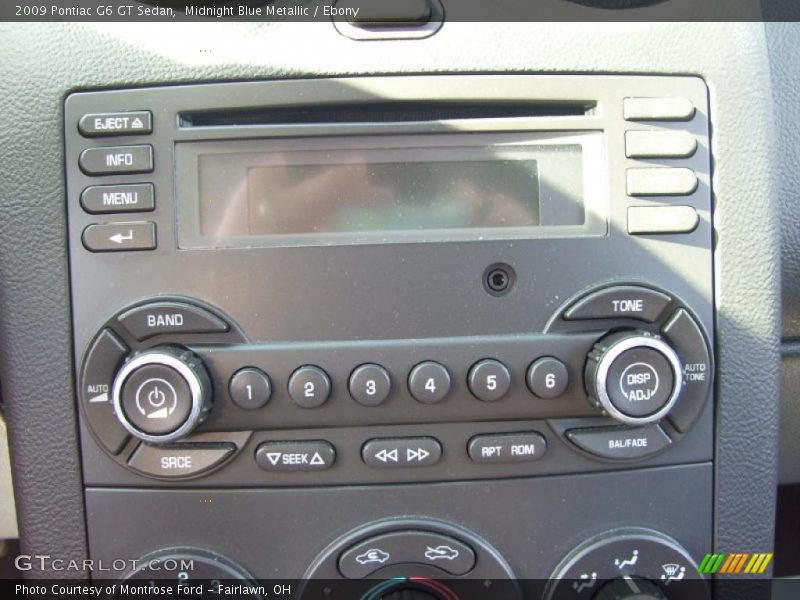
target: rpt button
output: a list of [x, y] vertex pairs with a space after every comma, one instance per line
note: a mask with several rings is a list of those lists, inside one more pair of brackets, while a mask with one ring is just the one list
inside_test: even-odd
[[656, 320], [671, 301], [670, 297], [658, 291], [638, 286], [614, 286], [590, 294], [579, 300], [565, 312], [563, 319], [569, 320], [624, 318], [633, 318], [647, 322], [652, 322]]

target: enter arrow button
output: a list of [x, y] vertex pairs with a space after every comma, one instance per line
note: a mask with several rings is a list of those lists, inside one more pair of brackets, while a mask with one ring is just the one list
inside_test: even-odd
[[93, 252], [111, 252], [118, 251], [151, 250], [156, 248], [156, 237], [155, 222], [132, 222], [130, 223], [114, 223], [89, 225], [83, 232], [82, 238], [85, 248]]

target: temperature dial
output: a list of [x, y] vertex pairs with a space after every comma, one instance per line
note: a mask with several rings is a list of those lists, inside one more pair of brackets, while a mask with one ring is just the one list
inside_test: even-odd
[[112, 398], [115, 415], [125, 429], [133, 435], [146, 442], [163, 443], [175, 441], [187, 435], [204, 420], [211, 406], [211, 387], [209, 377], [200, 359], [187, 350], [170, 347], [160, 347], [137, 355], [125, 363], [115, 377], [112, 389]]
[[683, 367], [677, 353], [665, 342], [659, 338], [637, 331], [627, 331], [610, 335], [598, 342], [589, 354], [585, 369], [585, 379], [590, 400], [616, 420], [629, 425], [642, 425], [660, 420], [669, 412], [680, 396], [683, 385]]

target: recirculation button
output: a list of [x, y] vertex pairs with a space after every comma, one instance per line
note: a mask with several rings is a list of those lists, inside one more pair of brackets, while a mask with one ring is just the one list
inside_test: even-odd
[[358, 543], [342, 553], [339, 559], [339, 569], [343, 576], [352, 579], [360, 579], [368, 576], [379, 569], [398, 564], [424, 565], [436, 567], [452, 575], [461, 576], [472, 570], [476, 561], [474, 550], [464, 543], [452, 537], [425, 531], [397, 531], [376, 536]]

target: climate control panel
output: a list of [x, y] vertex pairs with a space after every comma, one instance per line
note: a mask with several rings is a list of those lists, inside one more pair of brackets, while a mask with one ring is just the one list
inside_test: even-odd
[[700, 413], [710, 393], [713, 369], [707, 338], [686, 307], [665, 292], [637, 284], [607, 286], [581, 295], [556, 313], [543, 333], [439, 339], [356, 341], [329, 343], [252, 343], [230, 317], [203, 303], [183, 298], [161, 298], [128, 307], [107, 322], [88, 349], [81, 374], [81, 400], [85, 416], [96, 438], [117, 463], [157, 479], [183, 480], [205, 475], [231, 461], [245, 448], [231, 483], [306, 484], [502, 477], [512, 475], [570, 472], [599, 461], [632, 462], [657, 455], [677, 445]]

